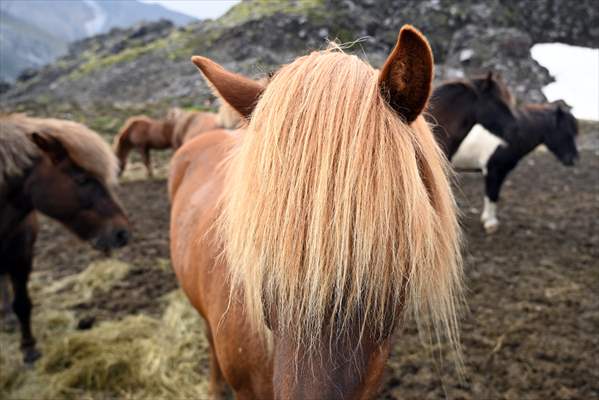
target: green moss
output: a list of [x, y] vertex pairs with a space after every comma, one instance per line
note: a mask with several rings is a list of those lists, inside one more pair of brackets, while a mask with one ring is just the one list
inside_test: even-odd
[[101, 115], [88, 120], [89, 127], [94, 130], [101, 133], [115, 133], [119, 128], [124, 121], [117, 116], [109, 115]]
[[284, 1], [262, 0], [253, 0], [239, 3], [217, 21], [225, 25], [235, 25], [240, 24], [249, 20], [266, 17], [276, 13], [297, 14], [302, 14], [307, 15], [316, 9], [320, 9], [324, 7], [324, 0], [290, 0]]
[[69, 75], [69, 79], [76, 80], [92, 72], [109, 67], [113, 65], [133, 60], [138, 58], [146, 54], [165, 48], [167, 45], [167, 37], [150, 43], [146, 45], [128, 48], [116, 54], [98, 58], [97, 56], [92, 53], [86, 55], [86, 62], [81, 65]]

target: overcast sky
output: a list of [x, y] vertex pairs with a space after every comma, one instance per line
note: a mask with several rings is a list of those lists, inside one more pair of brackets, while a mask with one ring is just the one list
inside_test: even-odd
[[193, 16], [200, 19], [213, 18], [211, 19], [217, 18], [224, 14], [231, 6], [239, 2], [239, 0], [141, 0], [142, 2], [151, 3], [156, 3], [160, 4], [166, 8]]

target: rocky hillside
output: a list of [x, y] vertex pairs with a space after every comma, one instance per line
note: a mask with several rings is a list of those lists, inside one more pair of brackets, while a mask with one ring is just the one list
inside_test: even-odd
[[147, 4], [132, 0], [120, 1], [74, 0], [1, 0], [0, 5], [0, 51], [1, 56], [0, 80], [13, 81], [24, 68], [39, 67], [66, 53], [68, 43], [86, 37], [106, 32], [115, 27], [127, 27], [142, 21], [156, 21], [162, 19], [168, 19], [179, 25], [188, 24], [193, 18], [182, 14], [170, 11], [158, 5]]
[[533, 1], [497, 0], [429, 0], [400, 2], [393, 0], [311, 0], [283, 2], [248, 0], [240, 3], [219, 19], [195, 22], [180, 29], [165, 21], [142, 25], [129, 29], [118, 29], [74, 43], [66, 56], [54, 63], [24, 77], [1, 95], [3, 108], [36, 108], [68, 103], [87, 110], [108, 105], [119, 108], [136, 107], [158, 109], [173, 104], [186, 105], [201, 104], [210, 98], [209, 92], [189, 59], [194, 53], [212, 57], [229, 68], [255, 76], [262, 74], [308, 50], [322, 48], [328, 38], [348, 42], [360, 39], [349, 51], [365, 54], [372, 64], [379, 65], [394, 44], [399, 27], [405, 23], [411, 23], [421, 29], [430, 40], [436, 57], [438, 79], [481, 73], [491, 69], [501, 72], [520, 101], [540, 101], [545, 99], [540, 89], [552, 80], [548, 72], [530, 57], [530, 48], [534, 43], [558, 41], [575, 45], [599, 47], [599, 11], [594, 0], [537, 0]]

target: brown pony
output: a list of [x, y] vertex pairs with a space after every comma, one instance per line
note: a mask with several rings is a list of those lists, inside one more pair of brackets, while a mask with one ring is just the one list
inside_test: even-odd
[[212, 131], [185, 143], [173, 157], [169, 184], [171, 202], [171, 253], [173, 266], [183, 290], [207, 323], [207, 333], [211, 348], [211, 391], [216, 396], [221, 395], [227, 381], [239, 399], [305, 399], [374, 398], [396, 331], [406, 313], [412, 312], [420, 329], [446, 339], [458, 349], [457, 305], [462, 287], [459, 233], [454, 200], [447, 177], [447, 164], [427, 124], [420, 115], [430, 94], [433, 66], [432, 54], [426, 39], [415, 29], [406, 25], [399, 34], [398, 42], [381, 71], [335, 48], [301, 57], [277, 71], [267, 86], [227, 71], [211, 60], [197, 56], [192, 59], [219, 95], [250, 121], [245, 131]]
[[114, 149], [120, 163], [120, 175], [124, 171], [129, 153], [135, 148], [140, 154], [149, 177], [153, 177], [150, 155], [150, 150], [161, 150], [169, 148], [178, 149], [184, 141], [202, 133], [219, 128], [233, 129], [238, 125], [240, 115], [224, 102], [219, 108], [219, 113], [187, 111], [177, 108], [170, 109], [164, 120], [156, 120], [143, 115], [130, 117], [125, 123], [114, 139]]
[[170, 109], [167, 115], [167, 121], [173, 121], [173, 133], [171, 142], [173, 149], [178, 149], [185, 142], [205, 132], [221, 128], [226, 129], [234, 129], [238, 127], [241, 118], [240, 114], [224, 101], [221, 100], [221, 105], [219, 106], [218, 113], [198, 112], [190, 112], [177, 108]]
[[90, 241], [96, 249], [107, 252], [111, 249], [123, 246], [129, 241], [128, 219], [112, 194], [111, 187], [116, 184], [118, 164], [109, 146], [94, 132], [80, 124], [64, 120], [30, 118], [20, 114], [0, 116], [0, 275], [8, 275], [12, 283], [14, 296], [13, 309], [19, 320], [22, 334], [21, 346], [25, 362], [34, 362], [40, 355], [31, 332], [30, 319], [32, 305], [27, 291], [27, 281], [32, 268], [34, 244], [38, 230], [36, 212], [40, 212], [59, 221], [82, 239]]

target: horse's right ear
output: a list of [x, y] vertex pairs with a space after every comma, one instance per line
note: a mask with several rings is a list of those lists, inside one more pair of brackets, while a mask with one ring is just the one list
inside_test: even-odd
[[56, 139], [48, 135], [46, 135], [36, 132], [34, 132], [29, 135], [31, 139], [45, 154], [49, 156], [53, 163], [57, 163], [63, 160], [68, 157], [68, 153], [60, 142]]
[[409, 123], [413, 122], [424, 109], [431, 92], [434, 65], [432, 51], [425, 37], [416, 29], [408, 24], [401, 28], [396, 45], [381, 70], [378, 80], [381, 92], [387, 99], [390, 106]]
[[249, 118], [261, 95], [264, 90], [264, 86], [253, 80], [226, 70], [222, 66], [207, 58], [199, 56], [193, 56], [192, 61], [200, 70], [212, 88], [217, 92], [216, 94], [228, 103], [244, 117]]

